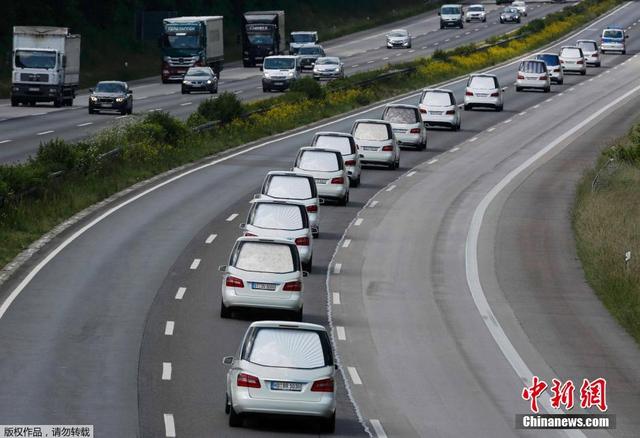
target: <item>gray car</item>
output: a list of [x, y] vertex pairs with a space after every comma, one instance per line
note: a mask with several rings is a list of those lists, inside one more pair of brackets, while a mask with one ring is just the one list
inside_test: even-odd
[[126, 82], [116, 81], [103, 81], [98, 83], [96, 87], [90, 91], [88, 110], [89, 114], [93, 114], [102, 111], [116, 111], [122, 114], [131, 114], [133, 110], [133, 98], [132, 91]]
[[388, 49], [397, 48], [406, 48], [408, 49], [412, 47], [412, 38], [408, 31], [404, 29], [396, 29], [389, 32], [386, 36], [386, 45]]
[[218, 79], [213, 70], [209, 67], [192, 67], [187, 70], [182, 81], [182, 85], [181, 90], [182, 94], [187, 94], [196, 91], [212, 93], [217, 93], [218, 89]]
[[521, 15], [520, 11], [516, 8], [510, 7], [506, 7], [500, 14], [500, 23], [521, 23]]
[[300, 61], [300, 65], [302, 69], [313, 69], [316, 60], [322, 57], [326, 56], [325, 52], [322, 46], [313, 44], [311, 45], [306, 45], [299, 48], [297, 52]]
[[314, 79], [318, 80], [327, 79], [335, 79], [344, 78], [345, 74], [344, 70], [344, 66], [339, 57], [323, 57], [317, 59], [314, 66], [313, 71], [313, 75]]

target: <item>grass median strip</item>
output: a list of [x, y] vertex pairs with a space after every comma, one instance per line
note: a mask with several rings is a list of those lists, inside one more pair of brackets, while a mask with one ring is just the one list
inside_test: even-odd
[[602, 156], [595, 168], [587, 172], [579, 184], [573, 214], [573, 225], [576, 238], [578, 254], [583, 266], [587, 280], [605, 306], [621, 325], [640, 343], [640, 127], [640, 123], [632, 129], [628, 136], [622, 139], [614, 146], [604, 151]]
[[[432, 57], [356, 74], [321, 87], [310, 78], [298, 81], [290, 91], [278, 97], [245, 104], [241, 103], [233, 93], [222, 93], [218, 98], [204, 101], [185, 123], [161, 111], [150, 112], [143, 116], [129, 117], [116, 127], [105, 130], [93, 137], [74, 143], [54, 139], [42, 144], [36, 156], [24, 164], [0, 166], [0, 266], [6, 264], [31, 243], [73, 214], [135, 183], [186, 163], [190, 163], [224, 150], [371, 104], [377, 101], [498, 64], [555, 40], [620, 4], [621, 0], [585, 0], [579, 4], [532, 22], [506, 37], [492, 38], [485, 46], [470, 45], [447, 51], [436, 51]], [[221, 121], [205, 132], [194, 128], [208, 125], [213, 121]]]

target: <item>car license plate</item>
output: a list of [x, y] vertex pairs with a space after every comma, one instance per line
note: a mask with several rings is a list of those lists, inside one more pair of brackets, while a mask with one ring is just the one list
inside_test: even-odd
[[37, 87], [29, 87], [29, 89], [27, 90], [34, 92], [40, 91], [39, 90], [39, 88]]
[[103, 103], [100, 105], [104, 108], [111, 108], [112, 106], [112, 104], [110, 103]]
[[275, 87], [276, 86], [281, 86], [285, 84], [282, 82], [274, 82]]
[[395, 128], [394, 127], [393, 132], [400, 133], [405, 133], [406, 131], [405, 129]]
[[366, 151], [377, 151], [378, 149], [378, 147], [366, 146], [362, 146], [362, 149]]
[[479, 97], [488, 97], [488, 94], [482, 93], [477, 93], [475, 94]]
[[322, 179], [316, 178], [315, 180], [316, 184], [326, 184], [328, 181], [328, 179]]
[[268, 283], [252, 283], [252, 289], [260, 290], [275, 291], [276, 287], [276, 284]]
[[444, 113], [441, 111], [429, 111], [429, 114], [434, 115], [441, 115]]
[[271, 381], [271, 389], [278, 391], [289, 391], [302, 392], [302, 383], [296, 382], [289, 382]]

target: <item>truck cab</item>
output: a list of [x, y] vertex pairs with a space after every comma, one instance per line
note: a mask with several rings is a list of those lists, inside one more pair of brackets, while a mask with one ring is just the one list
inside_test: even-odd
[[254, 11], [246, 12], [243, 16], [242, 29], [242, 45], [243, 63], [244, 67], [254, 67], [257, 65], [261, 65], [266, 57], [276, 55], [281, 55], [285, 53], [285, 46], [286, 42], [284, 24], [284, 11]]
[[293, 55], [297, 54], [299, 48], [305, 45], [315, 45], [319, 43], [318, 35], [318, 31], [295, 31], [290, 33], [290, 37], [289, 54]]

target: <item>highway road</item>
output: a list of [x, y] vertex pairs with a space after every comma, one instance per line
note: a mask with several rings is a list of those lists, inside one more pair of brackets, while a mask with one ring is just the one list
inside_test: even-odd
[[[340, 56], [343, 60], [347, 74], [378, 68], [392, 62], [408, 61], [431, 53], [438, 48], [449, 48], [477, 41], [515, 29], [516, 25], [498, 23], [498, 8], [494, 5], [486, 7], [489, 11], [487, 23], [467, 23], [463, 29], [439, 29], [439, 18], [435, 12], [426, 13], [412, 18], [326, 42], [324, 45], [328, 55]], [[0, 163], [21, 161], [36, 152], [41, 141], [46, 141], [56, 137], [68, 140], [78, 139], [131, 117], [111, 114], [100, 114], [88, 115], [87, 110], [87, 93], [80, 93], [73, 108], [55, 108], [48, 104], [41, 104], [36, 107], [11, 107], [8, 100], [0, 100]], [[167, 111], [184, 119], [196, 109], [199, 102], [211, 96], [207, 94], [181, 95], [179, 84], [161, 84], [158, 77], [132, 83], [134, 94], [134, 115], [157, 110]], [[261, 74], [257, 68], [241, 68], [238, 63], [233, 63], [221, 73], [220, 91], [232, 91], [244, 100], [255, 100], [269, 95], [262, 91], [260, 79]], [[414, 37], [413, 48], [409, 50], [391, 50], [384, 48], [384, 36], [387, 31], [399, 27], [408, 29]], [[538, 3], [531, 5], [529, 16], [523, 20], [523, 25], [533, 19], [542, 17], [565, 6], [561, 4]]]
[[[587, 76], [566, 76], [564, 86], [554, 86], [550, 94], [514, 91], [515, 63], [493, 69], [507, 89], [504, 112], [464, 112], [461, 132], [431, 130], [427, 152], [403, 151], [400, 170], [366, 169], [347, 207], [323, 205], [320, 237], [315, 244], [314, 271], [305, 281], [305, 321], [331, 325], [344, 379], [338, 383], [337, 436], [507, 436], [551, 436], [513, 430], [513, 413], [526, 413], [528, 406], [519, 398], [523, 372], [577, 379], [602, 375], [609, 378], [609, 403], [619, 422], [611, 436], [631, 436], [638, 428], [639, 398], [638, 349], [605, 312], [584, 282], [573, 252], [566, 211], [573, 184], [583, 167], [589, 166], [599, 140], [623, 132], [637, 114], [640, 59], [637, 26], [640, 10], [635, 2], [629, 4], [570, 38], [596, 38], [603, 25], [612, 22], [631, 27], [629, 55], [605, 55], [603, 68], [589, 69]], [[95, 424], [97, 436], [168, 436], [193, 437], [318, 435], [312, 423], [303, 420], [251, 421], [242, 430], [228, 428], [223, 408], [225, 368], [220, 359], [235, 352], [250, 320], [277, 317], [270, 313], [248, 313], [238, 320], [219, 319], [220, 275], [216, 266], [225, 264], [250, 200], [268, 170], [290, 168], [296, 152], [318, 130], [348, 130], [355, 119], [381, 116], [383, 103], [216, 159], [139, 190], [99, 211], [60, 236], [0, 288], [0, 300], [13, 299], [0, 316], [0, 410], [4, 424]], [[485, 211], [477, 234], [470, 232], [487, 192], [548, 144], [550, 151], [513, 178]], [[463, 80], [448, 85], [462, 100]], [[517, 356], [503, 353], [505, 338]], [[569, 131], [569, 138], [554, 146], [555, 141]], [[398, 100], [415, 103], [416, 94]], [[171, 375], [166, 374], [163, 363], [171, 363]], [[473, 279], [475, 262], [479, 281]]]

